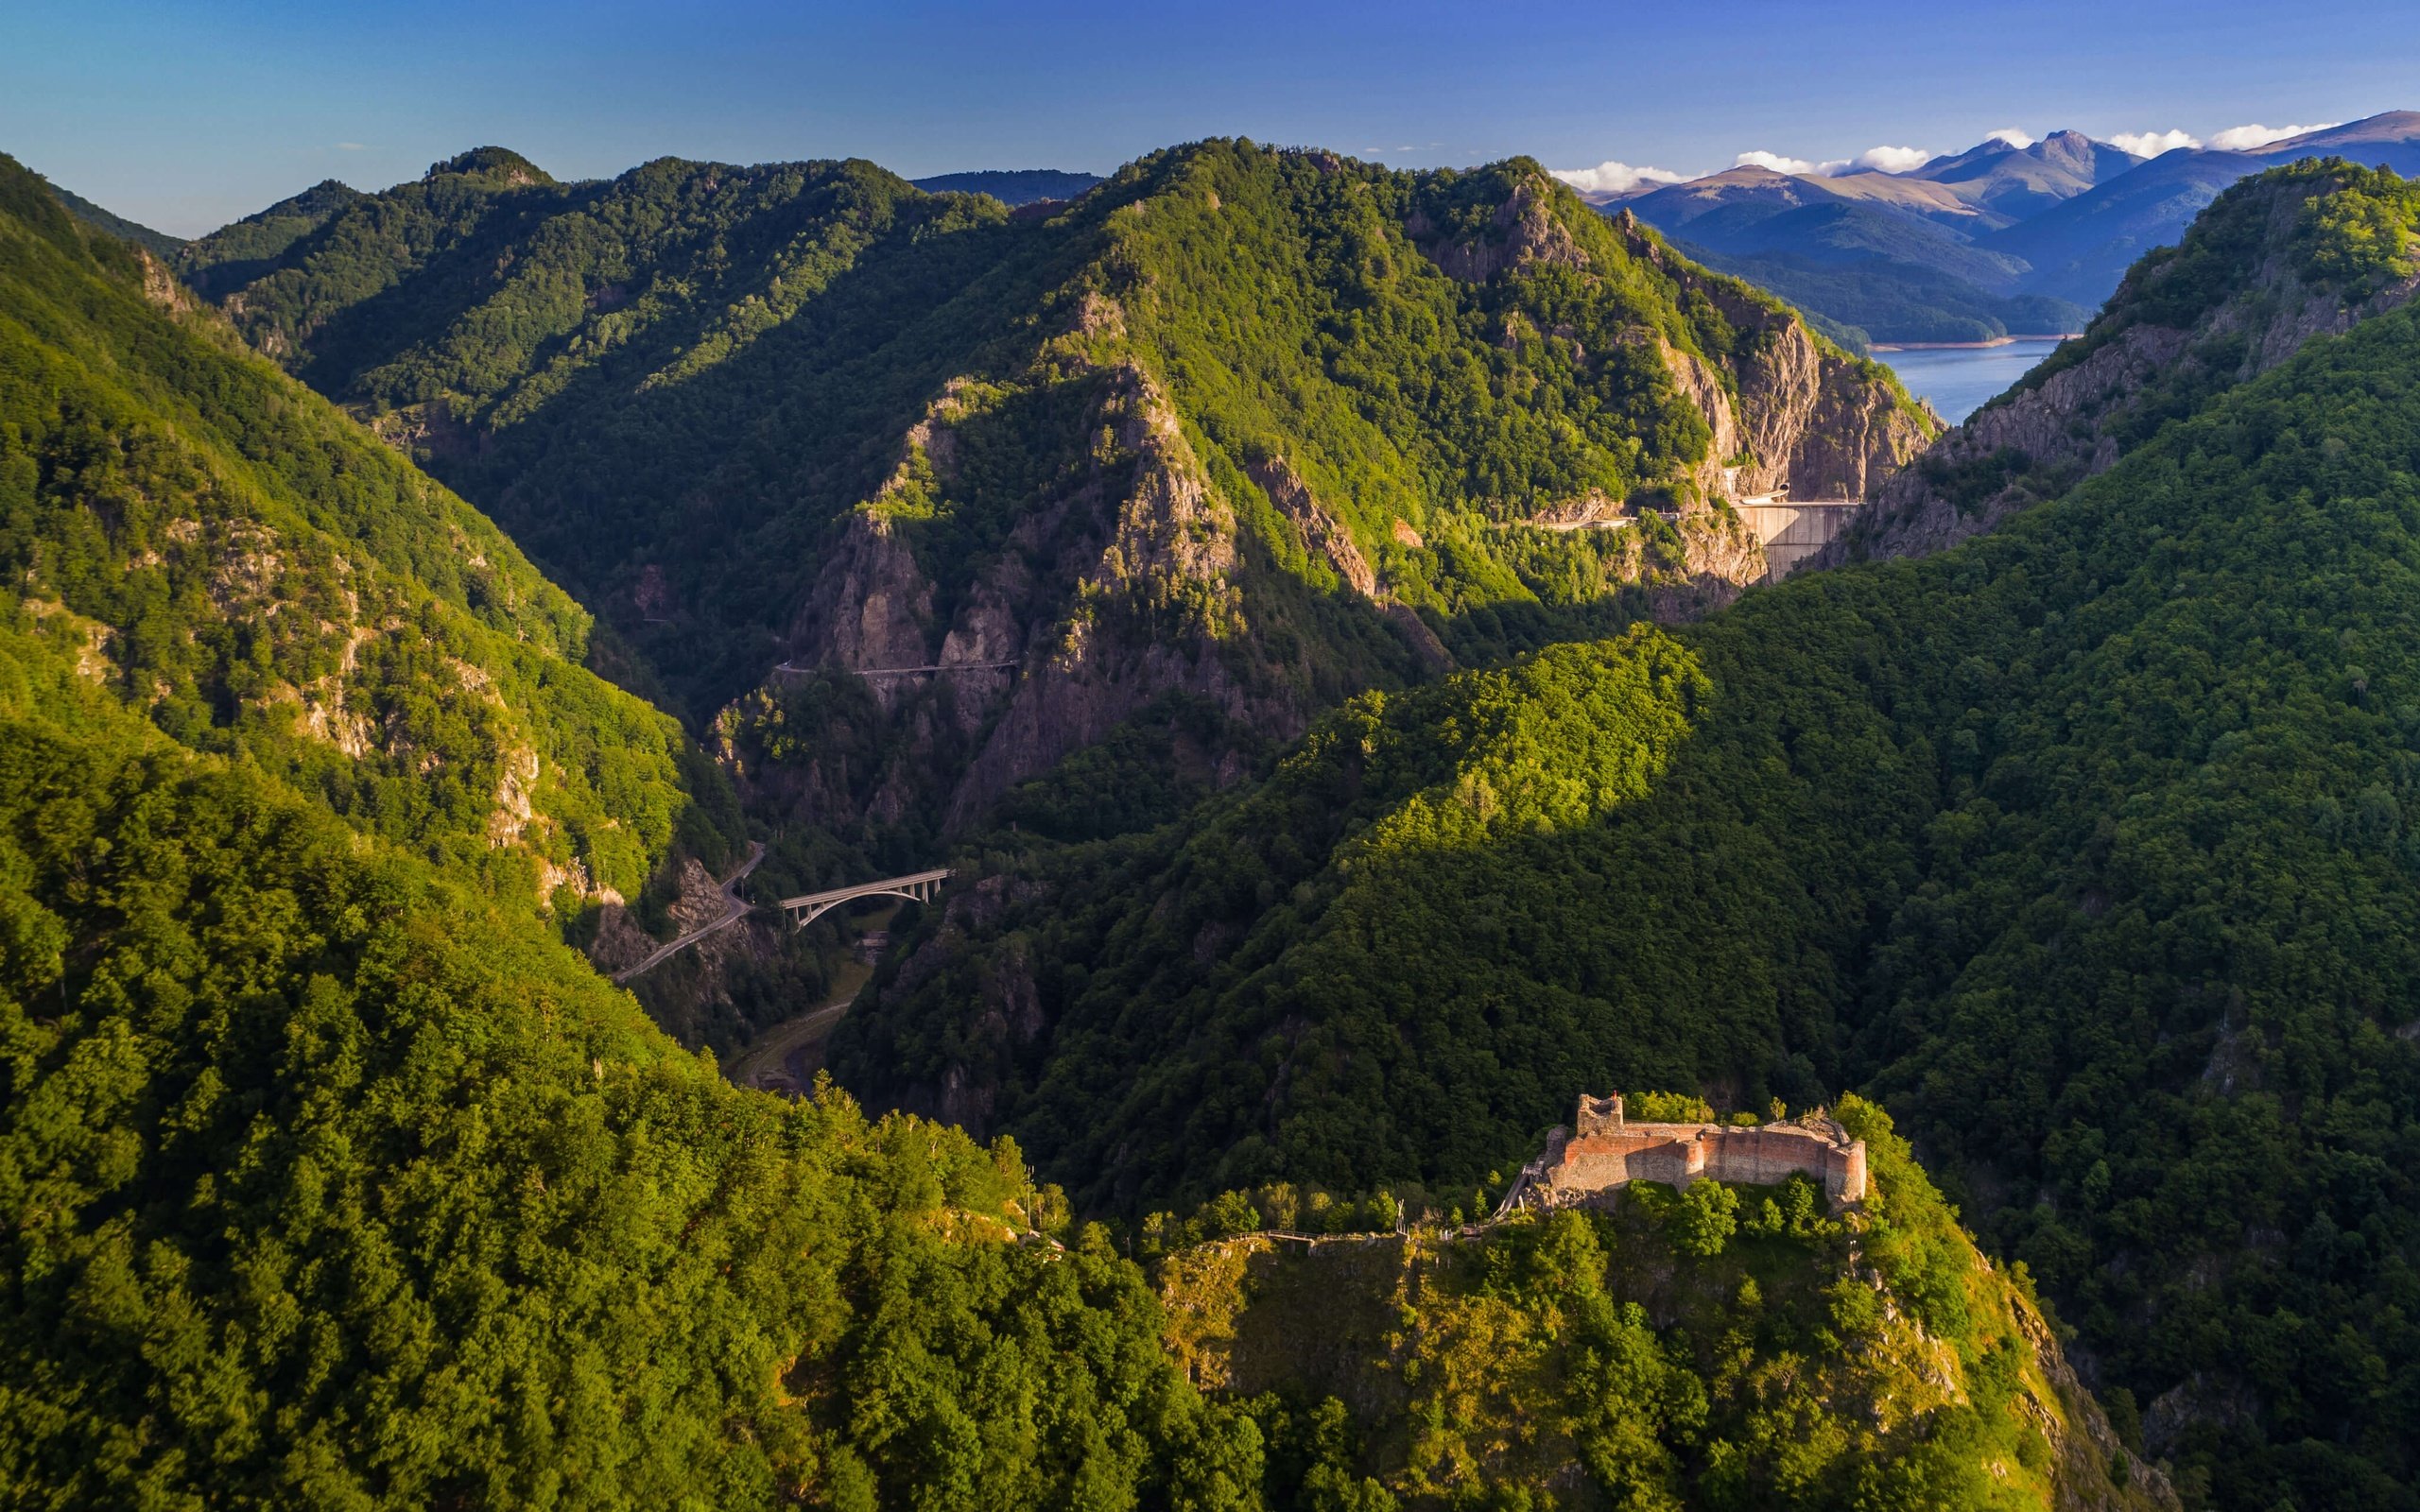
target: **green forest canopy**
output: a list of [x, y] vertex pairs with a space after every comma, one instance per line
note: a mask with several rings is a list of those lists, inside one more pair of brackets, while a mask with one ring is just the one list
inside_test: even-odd
[[[843, 1026], [835, 1064], [869, 1096], [922, 1095], [953, 1075], [1083, 1201], [1116, 1206], [1195, 1198], [1276, 1177], [1357, 1192], [1394, 1179], [1463, 1187], [1517, 1158], [1578, 1091], [1640, 1083], [1714, 1088], [1735, 1106], [1811, 1102], [1846, 1084], [1886, 1099], [1947, 1176], [1994, 1249], [2027, 1260], [2117, 1386], [2176, 1408], [2163, 1429], [2195, 1499], [2225, 1507], [2411, 1505], [2420, 1472], [2414, 1245], [2420, 1245], [2420, 1047], [2409, 1022], [2420, 885], [2420, 673], [2406, 651], [2420, 601], [2420, 311], [2377, 317], [2167, 429], [2113, 471], [1951, 555], [1794, 579], [1698, 627], [1548, 651], [1514, 667], [1340, 710], [1263, 784], [1154, 835], [1057, 854], [998, 925], [941, 942]], [[2311, 235], [2374, 250], [2333, 277], [2366, 278], [2402, 254], [2393, 234], [2353, 236], [2315, 211]], [[990, 1008], [1029, 982], [1038, 1034]]]
[[[0, 164], [0, 493], [16, 590], [0, 601], [0, 1478], [9, 1502], [40, 1506], [997, 1507], [1382, 1508], [1330, 1400], [1288, 1402], [1205, 1399], [1165, 1353], [1162, 1305], [1098, 1226], [1050, 1243], [1064, 1198], [1035, 1188], [1016, 1149], [900, 1114], [871, 1122], [835, 1090], [798, 1103], [737, 1090], [673, 1045], [558, 938], [473, 837], [475, 805], [396, 814], [379, 803], [387, 749], [320, 751], [262, 691], [329, 675], [311, 613], [412, 612], [408, 653], [378, 664], [374, 704], [420, 762], [473, 762], [498, 727], [578, 754], [590, 711], [620, 712], [631, 746], [677, 750], [667, 720], [589, 679], [571, 659], [586, 623], [479, 518], [260, 365], [139, 297], [152, 268], [78, 230]], [[1621, 1394], [1634, 1366], [1687, 1400], [1703, 1355], [1656, 1341], [1608, 1297], [1618, 1262], [1587, 1227], [1506, 1244], [1524, 1310], [1582, 1310], [1582, 1351], [1619, 1345], [1586, 1406], [1584, 1471], [1606, 1491], [1658, 1490], [1657, 1505], [1733, 1505], [1737, 1487], [1776, 1484], [1790, 1504], [1835, 1505], [1844, 1493], [1979, 1485], [2007, 1457], [2044, 1493], [2042, 1448], [2015, 1393], [2023, 1366], [1935, 1284], [1972, 1254], [1911, 1165], [1871, 1237], [1883, 1274], [1958, 1341], [1971, 1400], [1932, 1411], [1943, 1430], [1794, 1455], [1768, 1435], [1737, 1452]], [[1768, 1349], [1877, 1329], [1879, 1301], [1841, 1315], [1814, 1291], [1842, 1246], [1795, 1190], [1738, 1226], [1784, 1294], [1757, 1326]], [[605, 741], [570, 760], [613, 818], [673, 780]], [[486, 682], [502, 726], [412, 715]], [[1760, 1431], [1717, 1385], [1718, 1434]], [[1447, 1478], [1455, 1505], [1484, 1487]]]

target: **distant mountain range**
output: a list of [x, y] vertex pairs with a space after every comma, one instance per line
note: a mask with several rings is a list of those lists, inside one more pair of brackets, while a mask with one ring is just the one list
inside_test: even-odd
[[2060, 131], [2024, 146], [1999, 137], [1899, 173], [1867, 170], [1830, 178], [1745, 166], [1689, 181], [1586, 196], [1608, 215], [1628, 211], [1679, 242], [1691, 256], [1767, 288], [1797, 305], [1828, 334], [1846, 344], [1982, 341], [2009, 335], [2079, 331], [2134, 261], [2154, 246], [2174, 244], [2194, 215], [2238, 180], [2286, 162], [2332, 155], [2409, 173], [2420, 169], [2420, 112], [2392, 112], [2238, 152], [2186, 146], [2149, 160], [2074, 131]]
[[959, 192], [987, 194], [1012, 208], [1038, 201], [1073, 199], [1101, 181], [1101, 176], [1088, 173], [1047, 169], [985, 170], [951, 173], [910, 180], [916, 187], [929, 193]]

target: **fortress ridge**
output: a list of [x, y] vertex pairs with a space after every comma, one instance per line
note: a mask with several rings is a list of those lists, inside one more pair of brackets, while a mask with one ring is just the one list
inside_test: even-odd
[[1629, 1122], [1620, 1094], [1595, 1096], [1580, 1096], [1573, 1132], [1558, 1127], [1549, 1134], [1544, 1155], [1525, 1168], [1499, 1211], [1509, 1211], [1528, 1200], [1548, 1208], [1572, 1204], [1643, 1179], [1683, 1188], [1701, 1177], [1745, 1185], [1773, 1185], [1800, 1173], [1819, 1182], [1835, 1206], [1862, 1201], [1868, 1187], [1866, 1145], [1830, 1119], [1747, 1127], [1712, 1123]]

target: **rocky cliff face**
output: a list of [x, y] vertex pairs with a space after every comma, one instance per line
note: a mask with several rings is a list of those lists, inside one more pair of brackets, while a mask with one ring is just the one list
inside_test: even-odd
[[[976, 820], [1011, 786], [1094, 742], [1155, 696], [1173, 690], [1201, 695], [1254, 728], [1298, 731], [1308, 711], [1297, 700], [1251, 685], [1220, 647], [1241, 637], [1235, 514], [1208, 481], [1161, 387], [1139, 365], [1124, 362], [1058, 379], [1087, 390], [1080, 431], [1093, 438], [1085, 461], [1023, 505], [1001, 542], [964, 581], [944, 589], [936, 577], [952, 564], [923, 559], [911, 544], [921, 495], [947, 496], [960, 478], [957, 427], [969, 421], [966, 407], [947, 396], [904, 438], [901, 463], [882, 490], [850, 517], [794, 619], [789, 636], [790, 667], [859, 680], [892, 726], [873, 798], [874, 816], [895, 821], [937, 778], [947, 785], [941, 824], [953, 831]], [[1116, 309], [1095, 297], [1079, 311], [1079, 333], [1116, 328]], [[804, 790], [819, 809], [851, 800], [828, 783]], [[1330, 539], [1339, 552], [1353, 552], [1349, 537]]]
[[[935, 839], [977, 827], [1006, 792], [1102, 738], [1154, 699], [1175, 693], [1206, 700], [1236, 726], [1283, 740], [1300, 731], [1326, 697], [1295, 633], [1247, 602], [1273, 589], [1270, 553], [1299, 548], [1316, 591], [1352, 614], [1405, 679], [1453, 668], [1435, 593], [1406, 593], [1404, 574], [1453, 570], [1412, 520], [1436, 524], [1442, 500], [1325, 497], [1314, 443], [1270, 427], [1267, 410], [1237, 443], [1202, 452], [1201, 425], [1233, 438], [1236, 426], [1193, 416], [1199, 372], [1167, 356], [1167, 293], [1145, 286], [1119, 296], [1090, 288], [1065, 301], [1058, 328], [1019, 369], [955, 376], [902, 436], [889, 478], [838, 525], [787, 626], [786, 670], [726, 713], [724, 750], [744, 789], [822, 825], [924, 826]], [[1667, 338], [1631, 314], [1616, 340], [1648, 344], [1713, 438], [1699, 455], [1649, 459], [1687, 478], [1671, 529], [1651, 543], [1601, 541], [1593, 569], [1659, 619], [1685, 619], [1727, 603], [1766, 570], [1756, 540], [1714, 502], [1780, 490], [1815, 497], [1858, 496], [1929, 439], [1929, 420], [1879, 370], [1823, 345], [1784, 307], [1685, 262], [1634, 221], [1609, 228], [1540, 174], [1514, 173], [1497, 201], [1412, 209], [1392, 229], [1513, 334], [1534, 331], [1517, 292], [1533, 277], [1601, 276], [1646, 286], [1701, 312]], [[822, 700], [822, 740], [784, 740], [766, 728], [785, 701]], [[1628, 502], [1593, 492], [1545, 511], [1558, 525], [1609, 522]], [[1014, 413], [1019, 458], [1061, 458], [1005, 494], [999, 434]], [[1601, 370], [1609, 342], [1551, 332], [1582, 376]], [[1128, 208], [1144, 225], [1191, 202], [1173, 190]], [[1213, 218], [1237, 214], [1206, 185], [1198, 200]], [[1249, 529], [1238, 511], [1264, 499], [1272, 521]], [[1322, 180], [1347, 174], [1340, 161], [1318, 160]], [[1215, 222], [1185, 240], [1214, 242], [1225, 230]]]
[[[839, 954], [832, 924], [794, 931], [778, 914], [761, 909], [700, 939], [626, 984], [654, 1021], [686, 1047], [708, 1047], [727, 1057], [778, 1020], [823, 998]], [[671, 872], [657, 936], [643, 930], [631, 908], [617, 902], [604, 905], [587, 954], [608, 975], [642, 962], [663, 943], [715, 921], [725, 915], [728, 898], [720, 883], [694, 857], [684, 857]]]
[[1814, 564], [1927, 555], [1990, 529], [2013, 514], [2110, 467], [2170, 419], [2285, 362], [2312, 338], [2342, 333], [2359, 321], [2410, 301], [2420, 280], [2408, 270], [2352, 281], [2312, 261], [2312, 206], [2346, 182], [2340, 165], [2299, 165], [2245, 181], [2210, 207], [2176, 252], [2155, 254], [2138, 264], [2085, 335], [1937, 441], [1917, 463], [1885, 484], [1851, 529], [1812, 560]]
[[1704, 417], [1715, 438], [1695, 477], [1703, 495], [1741, 498], [1784, 491], [1804, 500], [1863, 499], [1934, 440], [1938, 424], [1876, 367], [1821, 342], [1799, 319], [1751, 294], [1745, 286], [1687, 263], [1626, 211], [1611, 223], [1635, 253], [1676, 280], [1688, 298], [1706, 300], [1737, 335], [1720, 367], [1659, 340], [1658, 350], [1676, 383]]
[[1490, 218], [1484, 235], [1453, 235], [1417, 208], [1407, 217], [1405, 230], [1416, 245], [1446, 275], [1465, 284], [1482, 284], [1502, 273], [1542, 264], [1576, 267], [1588, 266], [1588, 259], [1567, 228], [1554, 215], [1552, 196], [1542, 181], [1521, 181]]

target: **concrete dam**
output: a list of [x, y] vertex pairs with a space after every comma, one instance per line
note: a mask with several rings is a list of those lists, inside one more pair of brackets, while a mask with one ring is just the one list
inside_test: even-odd
[[1861, 500], [1798, 502], [1768, 496], [1742, 501], [1737, 507], [1738, 515], [1764, 545], [1770, 568], [1764, 581], [1778, 581], [1844, 531], [1862, 506]]

